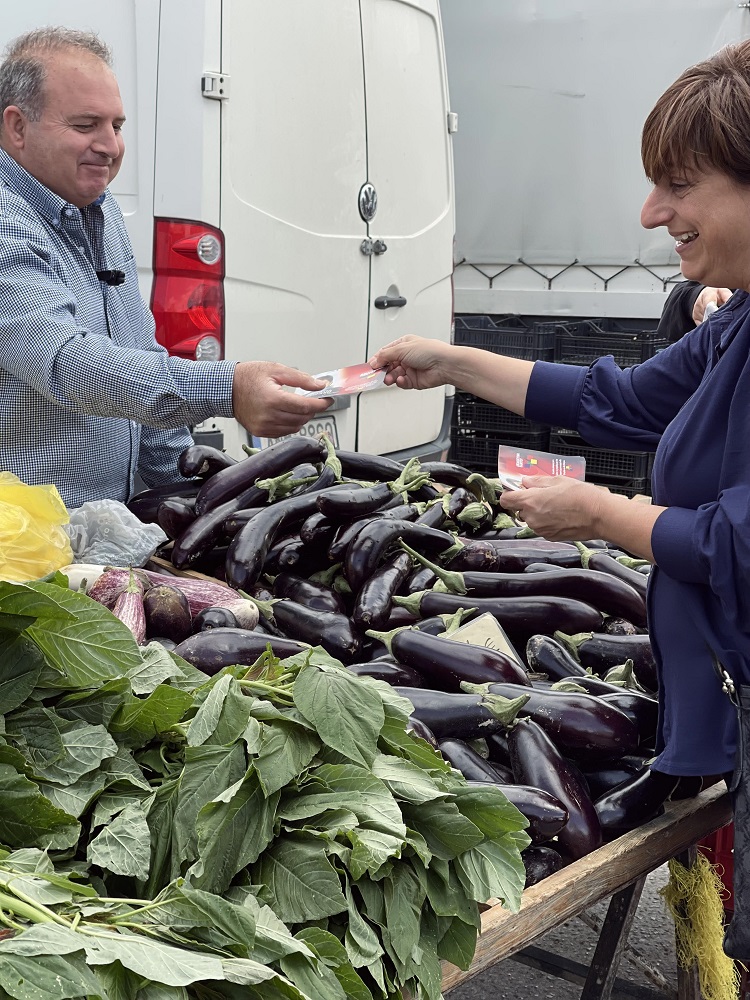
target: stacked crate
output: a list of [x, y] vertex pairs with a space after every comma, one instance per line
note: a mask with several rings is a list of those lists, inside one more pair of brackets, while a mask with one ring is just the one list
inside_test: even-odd
[[[507, 445], [535, 451], [549, 451], [549, 425], [533, 422], [466, 392], [457, 392], [453, 410], [451, 460], [490, 477], [497, 476], [497, 454], [499, 445]], [[530, 361], [538, 360], [553, 361], [555, 353], [555, 330], [553, 326], [525, 320], [517, 316], [456, 316], [455, 343]]]

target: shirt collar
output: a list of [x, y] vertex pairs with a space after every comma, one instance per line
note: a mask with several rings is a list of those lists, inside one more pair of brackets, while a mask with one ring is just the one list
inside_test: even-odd
[[[20, 195], [42, 216], [59, 229], [62, 218], [77, 214], [79, 210], [60, 196], [54, 193], [31, 174], [4, 150], [0, 148], [0, 178], [14, 191]], [[100, 206], [106, 197], [106, 191], [91, 204]]]

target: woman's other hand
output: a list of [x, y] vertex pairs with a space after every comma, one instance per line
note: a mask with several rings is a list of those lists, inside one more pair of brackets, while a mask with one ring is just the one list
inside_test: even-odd
[[522, 478], [522, 489], [504, 492], [499, 501], [500, 505], [520, 518], [538, 535], [553, 541], [572, 541], [601, 537], [603, 505], [614, 495], [596, 485], [563, 476], [546, 476], [538, 475]]
[[704, 287], [699, 294], [695, 301], [692, 312], [693, 320], [697, 326], [704, 321], [706, 308], [711, 303], [715, 304], [717, 308], [722, 306], [729, 298], [733, 293], [731, 289], [727, 288]]

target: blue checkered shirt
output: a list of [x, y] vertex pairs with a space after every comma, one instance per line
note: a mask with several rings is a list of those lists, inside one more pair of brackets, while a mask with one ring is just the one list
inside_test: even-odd
[[[133, 491], [136, 471], [149, 487], [178, 480], [176, 456], [192, 442], [187, 428], [213, 416], [232, 416], [232, 361], [197, 363], [170, 356], [154, 339], [154, 319], [139, 293], [136, 265], [120, 208], [109, 192], [82, 211], [49, 190], [0, 149], [0, 468], [14, 472], [26, 483], [55, 483], [69, 508], [106, 497], [125, 502]], [[115, 269], [125, 272], [125, 283], [109, 287], [97, 278], [96, 270]]]

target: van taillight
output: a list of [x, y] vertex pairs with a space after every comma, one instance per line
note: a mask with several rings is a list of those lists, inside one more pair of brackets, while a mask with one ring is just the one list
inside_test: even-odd
[[192, 360], [220, 360], [224, 355], [225, 309], [224, 302], [224, 239], [221, 230], [197, 222], [156, 218], [154, 232], [153, 281], [150, 305], [156, 321], [156, 338], [171, 354]]

